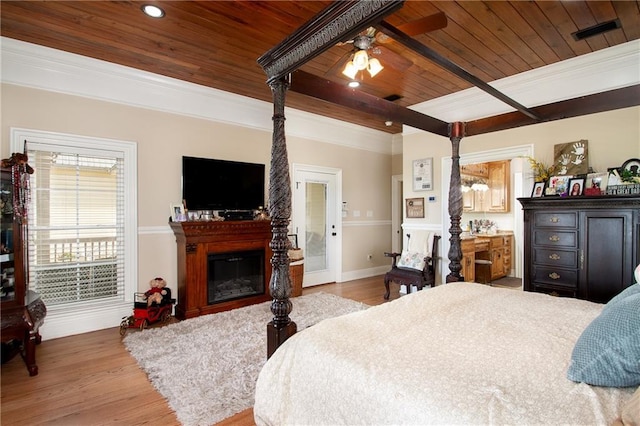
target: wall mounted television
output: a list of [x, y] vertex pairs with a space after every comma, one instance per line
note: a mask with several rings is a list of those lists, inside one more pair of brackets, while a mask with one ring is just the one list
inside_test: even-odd
[[182, 197], [188, 210], [254, 210], [264, 205], [265, 185], [265, 164], [250, 163], [206, 158], [183, 156], [182, 161]]

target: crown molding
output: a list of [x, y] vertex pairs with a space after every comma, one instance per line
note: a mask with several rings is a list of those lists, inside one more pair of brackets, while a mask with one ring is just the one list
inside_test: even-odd
[[[513, 99], [526, 106], [533, 107], [573, 98], [630, 86], [640, 83], [640, 39], [559, 62], [492, 82], [491, 85]], [[411, 109], [447, 122], [468, 121], [489, 117], [514, 111], [510, 106], [474, 87], [412, 106]], [[405, 125], [402, 134], [410, 134], [420, 131]]]
[[[154, 110], [271, 132], [273, 108], [271, 103], [107, 62], [5, 37], [0, 37], [1, 67], [1, 83], [10, 84]], [[391, 154], [392, 134], [286, 107], [288, 135], [316, 141], [386, 154]]]

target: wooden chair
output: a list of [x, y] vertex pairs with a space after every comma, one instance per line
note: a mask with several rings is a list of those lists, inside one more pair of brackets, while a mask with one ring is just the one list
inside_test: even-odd
[[437, 268], [438, 252], [438, 243], [441, 237], [432, 232], [418, 230], [414, 230], [407, 234], [407, 244], [401, 253], [395, 253], [385, 252], [384, 255], [393, 258], [392, 267], [385, 275], [384, 280], [386, 292], [383, 297], [388, 301], [390, 294], [390, 290], [389, 285], [391, 281], [407, 287], [407, 293], [411, 293], [411, 287], [415, 285], [419, 291], [426, 286], [430, 287], [435, 285], [435, 276]]

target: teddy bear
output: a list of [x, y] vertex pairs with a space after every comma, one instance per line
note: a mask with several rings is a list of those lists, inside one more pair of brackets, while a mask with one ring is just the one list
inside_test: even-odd
[[164, 296], [166, 296], [168, 292], [165, 288], [166, 286], [166, 282], [162, 277], [157, 277], [149, 281], [150, 289], [144, 293], [147, 301], [147, 306], [150, 306], [154, 303], [158, 305], [162, 303]]

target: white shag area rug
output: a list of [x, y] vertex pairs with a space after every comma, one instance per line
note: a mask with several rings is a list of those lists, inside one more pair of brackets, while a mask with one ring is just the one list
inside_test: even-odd
[[[153, 385], [167, 400], [169, 405], [176, 413], [178, 420], [184, 425], [211, 425], [253, 406], [255, 386], [258, 375], [266, 360], [267, 347], [266, 326], [273, 316], [270, 310], [271, 301], [229, 311], [197, 317], [162, 327], [128, 332], [124, 340], [125, 346], [148, 376]], [[289, 317], [297, 324], [298, 332], [325, 319], [369, 308], [364, 304], [327, 293], [314, 293], [291, 299], [294, 307]]]

